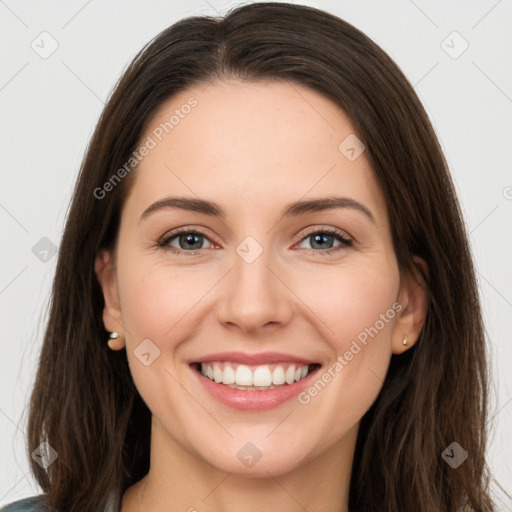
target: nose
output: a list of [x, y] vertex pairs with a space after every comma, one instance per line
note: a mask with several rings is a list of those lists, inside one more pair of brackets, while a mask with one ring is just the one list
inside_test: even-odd
[[257, 334], [261, 330], [263, 334], [269, 335], [269, 328], [279, 328], [289, 323], [293, 314], [293, 293], [286, 284], [286, 280], [279, 266], [272, 257], [270, 250], [265, 250], [255, 261], [249, 262], [235, 252], [233, 268], [226, 277], [224, 281], [224, 292], [217, 308], [217, 319], [225, 326], [239, 329], [246, 334]]

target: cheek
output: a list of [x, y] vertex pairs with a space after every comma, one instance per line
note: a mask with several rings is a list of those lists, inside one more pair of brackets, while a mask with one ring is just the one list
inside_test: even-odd
[[[401, 307], [396, 301], [399, 287], [399, 273], [397, 267], [390, 263], [379, 267], [360, 266], [336, 274], [330, 282], [330, 293], [321, 299], [324, 314], [322, 318], [330, 326], [328, 339], [333, 355], [331, 361], [321, 372], [313, 383], [300, 398], [300, 402], [316, 414], [327, 418], [342, 429], [362, 417], [374, 401], [380, 391], [386, 375], [391, 355], [391, 337], [395, 320]], [[339, 433], [336, 427], [332, 432], [333, 440]]]
[[[182, 392], [178, 383], [181, 377], [176, 371], [175, 359], [177, 347], [182, 340], [191, 334], [191, 330], [185, 331], [188, 321], [187, 315], [208, 289], [199, 275], [162, 265], [155, 265], [143, 257], [136, 260], [127, 258], [118, 266], [119, 289], [123, 322], [126, 332], [126, 350], [131, 373], [136, 387], [151, 411], [184, 410], [190, 405], [187, 401], [187, 394]], [[145, 364], [141, 354], [149, 352], [149, 365]]]
[[395, 263], [384, 257], [381, 264], [358, 264], [330, 268], [328, 273], [307, 279], [302, 285], [306, 302], [311, 305], [318, 317], [326, 327], [326, 336], [338, 355], [350, 349], [353, 340], [358, 340], [362, 346], [370, 339], [388, 340], [380, 347], [389, 349], [391, 331], [396, 314], [396, 301], [399, 289], [399, 273]]
[[127, 330], [134, 338], [153, 338], [158, 341], [169, 338], [168, 334], [180, 320], [184, 317], [207, 290], [204, 280], [200, 279], [199, 272], [194, 273], [187, 269], [178, 269], [165, 266], [145, 265], [143, 258], [136, 264], [126, 265], [124, 270], [119, 269], [119, 289], [123, 319]]
[[[319, 377], [325, 385], [318, 383], [317, 388], [322, 390], [327, 387], [332, 400], [344, 404], [342, 409], [333, 408], [329, 414], [335, 414], [339, 417], [349, 413], [353, 417], [364, 414], [376, 397], [384, 381], [390, 361], [393, 327], [401, 306], [396, 302], [399, 288], [399, 269], [390, 262], [379, 266], [358, 266], [332, 276], [330, 283], [330, 292], [320, 300], [323, 315], [320, 315], [329, 327], [328, 341], [331, 347], [333, 355], [329, 365], [324, 369]], [[324, 404], [329, 404], [330, 400], [326, 400]]]
[[333, 329], [335, 333], [337, 353], [339, 354], [351, 349], [353, 342], [358, 342], [360, 346], [369, 347], [369, 340], [378, 339], [382, 342], [378, 345], [387, 349], [390, 345], [390, 336], [396, 312], [393, 308], [396, 299], [395, 286], [383, 286], [384, 283], [364, 285], [360, 280], [348, 284], [341, 298], [343, 302], [338, 309], [337, 316], [332, 311], [333, 323]]

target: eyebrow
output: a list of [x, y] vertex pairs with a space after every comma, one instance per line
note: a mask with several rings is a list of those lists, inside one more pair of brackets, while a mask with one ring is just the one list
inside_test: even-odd
[[[369, 209], [365, 206], [352, 198], [337, 196], [330, 196], [328, 197], [296, 201], [288, 204], [281, 212], [281, 219], [288, 217], [304, 215], [304, 214], [329, 210], [337, 208], [350, 208], [362, 212], [372, 223], [376, 223], [375, 218]], [[219, 205], [215, 202], [196, 198], [184, 197], [169, 197], [151, 204], [142, 214], [140, 220], [143, 220], [153, 213], [168, 208], [176, 208], [184, 210], [191, 211], [223, 219], [226, 219], [226, 211]]]

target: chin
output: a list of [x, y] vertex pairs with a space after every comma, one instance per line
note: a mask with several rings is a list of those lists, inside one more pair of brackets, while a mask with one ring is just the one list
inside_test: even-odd
[[[253, 436], [239, 436], [222, 444], [217, 441], [214, 449], [201, 452], [201, 447], [196, 447], [197, 456], [219, 471], [247, 478], [269, 478], [269, 476], [278, 476], [295, 471], [315, 457], [311, 451], [309, 456], [304, 442], [300, 443], [297, 436], [294, 443], [290, 434], [276, 435], [274, 439], [265, 439], [266, 433], [257, 438]], [[317, 443], [310, 442], [312, 451]]]

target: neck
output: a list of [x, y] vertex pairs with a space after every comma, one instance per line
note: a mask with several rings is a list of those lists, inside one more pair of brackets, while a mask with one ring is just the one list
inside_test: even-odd
[[148, 474], [124, 493], [120, 512], [156, 512], [162, 510], [196, 512], [238, 512], [242, 507], [245, 512], [258, 512], [275, 509], [285, 512], [296, 512], [301, 509], [310, 512], [348, 512], [348, 499], [351, 471], [359, 423], [325, 453], [314, 459], [301, 458], [301, 462], [293, 470], [281, 473], [265, 471], [265, 477], [249, 477], [219, 470], [186, 450], [168, 435], [160, 423], [153, 418], [151, 446], [151, 465]]

